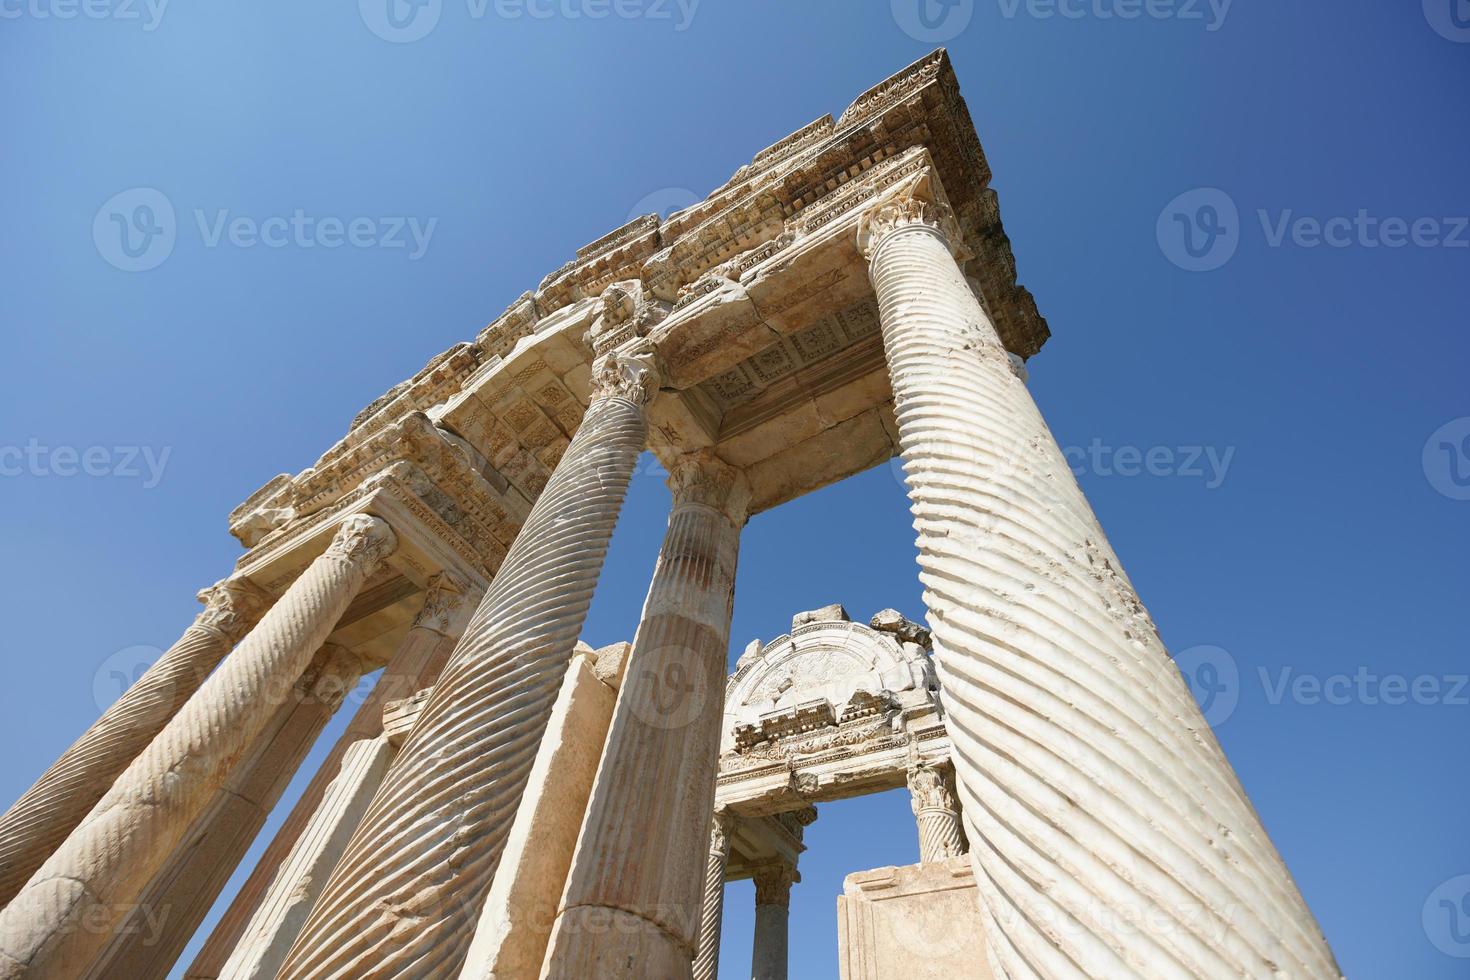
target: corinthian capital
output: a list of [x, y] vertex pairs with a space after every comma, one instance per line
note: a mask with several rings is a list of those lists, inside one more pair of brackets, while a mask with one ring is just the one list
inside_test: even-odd
[[232, 644], [236, 644], [253, 628], [272, 603], [270, 595], [247, 579], [231, 577], [220, 581], [213, 586], [199, 591], [196, 597], [207, 607], [196, 617], [196, 624], [220, 633]]
[[593, 398], [620, 397], [645, 406], [658, 390], [660, 378], [652, 346], [646, 342], [638, 342], [607, 353], [594, 362], [592, 373]]
[[396, 536], [385, 521], [367, 514], [356, 514], [349, 517], [343, 522], [326, 551], [327, 555], [353, 562], [376, 564], [393, 551], [397, 544]]
[[682, 455], [671, 464], [668, 482], [672, 492], [674, 507], [689, 504], [700, 504], [720, 511], [737, 526], [743, 525], [747, 517], [751, 493], [748, 481], [742, 470], [725, 462], [709, 450], [700, 450]]
[[790, 890], [793, 883], [801, 880], [795, 867], [783, 861], [756, 869], [752, 875], [755, 888], [755, 904], [759, 906], [764, 905], [789, 906]]
[[738, 819], [726, 808], [721, 807], [714, 812], [710, 848], [711, 854], [724, 858], [728, 856], [733, 832]]
[[915, 188], [908, 187], [899, 190], [873, 205], [861, 218], [858, 226], [857, 243], [860, 251], [871, 261], [881, 243], [893, 232], [907, 228], [921, 228], [938, 236], [954, 254], [963, 249], [963, 239], [951, 207], [941, 197], [927, 198], [915, 193]]
[[922, 810], [935, 809], [957, 812], [958, 807], [946, 774], [939, 769], [926, 764], [918, 763], [910, 766], [907, 772], [907, 781], [911, 796], [911, 807], [916, 815]]
[[451, 636], [459, 624], [460, 615], [470, 598], [471, 587], [461, 578], [449, 572], [440, 572], [430, 579], [427, 587], [423, 606], [413, 623], [414, 628], [421, 627], [431, 629], [445, 636]]

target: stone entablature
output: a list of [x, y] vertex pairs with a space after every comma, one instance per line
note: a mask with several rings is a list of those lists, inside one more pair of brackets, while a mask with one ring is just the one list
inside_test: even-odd
[[[864, 202], [928, 168], [944, 182], [972, 260], [969, 268], [1009, 348], [1026, 357], [1038, 350], [1048, 332], [1028, 293], [1015, 284], [1015, 269], [988, 183], [990, 174], [946, 54], [939, 50], [863, 94], [836, 121], [826, 115], [762, 151], [706, 200], [669, 216], [642, 215], [578, 251], [574, 259], [518, 298], [470, 343], [457, 344], [358, 413], [347, 435], [305, 472], [275, 477], [231, 514], [231, 529], [250, 549], [296, 541], [314, 517], [350, 509], [352, 495], [376, 474], [415, 454], [399, 449], [401, 430], [421, 413], [462, 462], [418, 475], [410, 490], [478, 554], [482, 572], [493, 572], [576, 429], [590, 397], [589, 378], [593, 352], [650, 335], [679, 402], [654, 415], [654, 443], [685, 448], [721, 443], [721, 455], [734, 465], [755, 466], [774, 446], [770, 426], [780, 426], [786, 441], [802, 441], [841, 427], [834, 438], [864, 447], [850, 459], [815, 467], [811, 479], [826, 483], [896, 452], [871, 291], [854, 264], [860, 257], [830, 246]], [[793, 484], [790, 464], [776, 460], [755, 490], [755, 511], [812, 488]]]

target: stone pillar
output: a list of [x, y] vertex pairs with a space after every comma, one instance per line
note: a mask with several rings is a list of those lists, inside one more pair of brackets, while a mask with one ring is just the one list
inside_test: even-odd
[[0, 908], [7, 904], [48, 857], [63, 842], [110, 787], [116, 778], [162, 729], [236, 643], [257, 622], [269, 604], [269, 596], [245, 578], [229, 578], [198, 594], [206, 607], [180, 638], [74, 743], [0, 819]]
[[0, 978], [76, 976], [83, 972], [180, 842], [192, 822], [225, 783], [234, 762], [271, 719], [277, 707], [268, 696], [271, 687], [299, 677], [369, 575], [396, 543], [389, 526], [374, 517], [355, 515], [346, 519], [324, 554], [315, 560], [120, 777], [87, 817], [0, 914]]
[[961, 240], [947, 209], [901, 190], [866, 213], [858, 230], [877, 298], [918, 542], [920, 568], [975, 876], [985, 910], [998, 974], [1010, 977], [1340, 976], [1327, 945], [1165, 648], [986, 314], [950, 251]]
[[579, 643], [555, 704], [503, 854], [460, 977], [464, 980], [517, 980], [535, 977], [540, 970], [609, 728], [629, 645], [620, 644], [597, 651]]
[[[742, 474], [705, 451], [681, 458], [671, 467], [672, 513], [643, 612], [542, 975], [553, 979], [622, 975], [620, 964], [635, 963], [639, 977], [688, 977], [696, 951], [716, 779], [737, 552], [750, 492]], [[611, 930], [595, 927], [612, 921]]]
[[636, 460], [647, 440], [645, 407], [656, 387], [649, 358], [614, 352], [593, 365], [594, 397], [578, 430], [527, 519], [395, 762], [282, 968], [280, 977], [366, 976], [421, 980], [455, 976], [461, 968], [582, 624]]
[[752, 957], [752, 980], [786, 980], [788, 969], [788, 945], [790, 889], [793, 883], [800, 880], [800, 875], [792, 865], [784, 862], [758, 869], [753, 876], [755, 888], [755, 918]]
[[88, 971], [83, 980], [109, 980], [116, 977], [153, 977], [167, 974], [220, 894], [321, 733], [348, 694], [358, 684], [367, 665], [360, 656], [347, 648], [330, 642], [322, 647], [300, 678], [284, 692], [278, 686], [266, 694], [278, 709], [233, 767], [226, 782], [200, 813]]
[[943, 861], [966, 853], [958, 806], [948, 773], [939, 767], [919, 762], [910, 765], [907, 771], [907, 782], [911, 795], [911, 806], [917, 822], [921, 863]]
[[735, 819], [728, 811], [720, 810], [714, 816], [705, 876], [703, 901], [699, 929], [698, 946], [692, 969], [693, 980], [716, 980], [718, 971], [725, 877]]
[[[449, 572], [440, 572], [429, 581], [421, 609], [373, 689], [331, 751], [185, 974], [186, 980], [212, 980], [224, 974], [226, 961], [232, 962], [230, 975], [274, 974], [331, 871], [397, 749], [382, 742], [384, 706], [433, 684], [464, 628], [479, 591]], [[246, 948], [261, 954], [259, 962], [248, 959]]]

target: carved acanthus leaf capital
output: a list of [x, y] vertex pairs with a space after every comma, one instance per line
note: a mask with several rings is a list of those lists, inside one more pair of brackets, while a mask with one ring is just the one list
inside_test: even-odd
[[660, 375], [651, 344], [643, 342], [613, 351], [598, 358], [593, 364], [592, 375], [593, 398], [621, 397], [640, 405], [647, 405], [659, 389]]
[[258, 622], [271, 605], [272, 599], [268, 593], [247, 579], [232, 577], [223, 580], [208, 588], [199, 591], [196, 598], [207, 607], [196, 617], [196, 624], [222, 634], [232, 645], [238, 643]]
[[366, 514], [355, 514], [344, 520], [326, 551], [326, 555], [352, 562], [376, 565], [396, 548], [397, 542], [395, 534], [386, 522], [379, 518]]
[[712, 854], [724, 858], [728, 856], [733, 835], [737, 820], [734, 814], [727, 809], [723, 808], [715, 810], [712, 826], [710, 850]]
[[430, 579], [427, 586], [423, 605], [413, 623], [413, 628], [427, 628], [446, 636], [452, 635], [460, 624], [461, 614], [470, 598], [471, 588], [462, 578], [446, 571], [437, 574]]
[[737, 527], [742, 526], [747, 518], [751, 492], [748, 480], [742, 470], [726, 462], [707, 449], [682, 455], [672, 463], [668, 480], [675, 508], [687, 504], [697, 504], [711, 507], [725, 514]]
[[946, 773], [932, 765], [921, 763], [910, 765], [907, 772], [907, 781], [911, 796], [911, 806], [916, 815], [924, 810], [939, 809], [954, 813], [958, 813], [958, 806]]
[[756, 906], [769, 905], [789, 907], [790, 891], [793, 883], [800, 881], [800, 875], [793, 865], [783, 862], [779, 862], [756, 869], [752, 875], [755, 888], [755, 902]]
[[967, 258], [962, 235], [951, 207], [941, 197], [927, 198], [915, 193], [915, 188], [910, 186], [891, 194], [870, 207], [859, 221], [857, 237], [858, 249], [871, 261], [882, 243], [894, 232], [909, 228], [924, 228], [938, 236], [958, 259]]

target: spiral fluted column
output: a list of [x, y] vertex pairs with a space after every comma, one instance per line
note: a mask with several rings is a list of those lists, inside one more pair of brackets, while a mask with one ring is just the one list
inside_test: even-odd
[[186, 980], [212, 980], [217, 977], [274, 976], [363, 813], [396, 751], [382, 740], [384, 705], [407, 697], [435, 682], [483, 589], [445, 571], [428, 581], [421, 609], [376, 684], [322, 764], [186, 972]]
[[698, 938], [698, 946], [692, 969], [693, 980], [717, 980], [719, 957], [723, 913], [724, 882], [735, 818], [726, 812], [717, 812], [714, 817], [707, 860], [703, 899]]
[[907, 771], [907, 782], [911, 797], [911, 807], [916, 818], [920, 850], [920, 862], [943, 861], [966, 853], [960, 821], [959, 810], [946, 772], [929, 764], [912, 764]]
[[965, 826], [998, 976], [1143, 978], [1338, 977], [1330, 950], [1138, 599], [1053, 438], [949, 249], [959, 239], [945, 208], [900, 192], [865, 215], [858, 233], [876, 292], [919, 548], [919, 564], [945, 702]]
[[613, 353], [593, 366], [594, 397], [577, 432], [528, 517], [390, 771], [281, 969], [280, 978], [368, 976], [420, 980], [455, 976], [461, 966], [585, 616], [635, 463], [646, 441], [645, 405], [656, 387], [649, 359]]
[[246, 579], [232, 577], [198, 593], [206, 607], [180, 638], [132, 684], [70, 748], [0, 818], [0, 907], [5, 905], [90, 811], [115, 780], [192, 695], [218, 663], [264, 613], [270, 597]]
[[125, 917], [196, 818], [223, 785], [239, 755], [273, 717], [279, 706], [270, 693], [291, 689], [364, 582], [396, 542], [385, 522], [362, 514], [346, 519], [324, 554], [315, 560], [129, 767], [59, 849], [43, 865], [0, 915], [0, 978], [57, 978], [79, 976]]
[[[672, 511], [621, 688], [542, 975], [557, 980], [597, 976], [625, 976], [619, 964], [636, 963], [636, 975], [665, 978], [688, 975], [696, 949], [715, 788], [737, 553], [750, 492], [744, 475], [706, 450], [679, 458], [671, 466]], [[611, 931], [597, 930], [595, 922], [617, 921]]]

